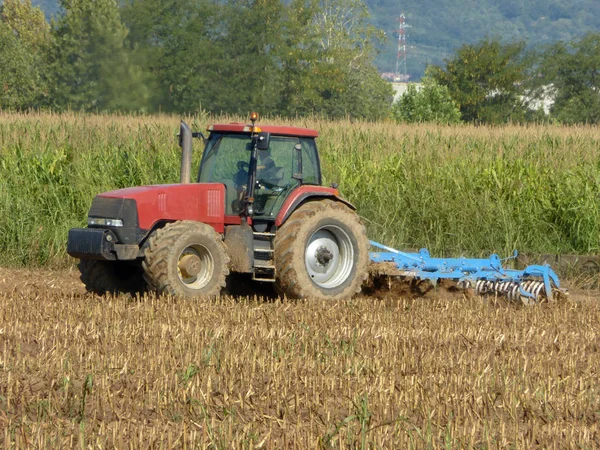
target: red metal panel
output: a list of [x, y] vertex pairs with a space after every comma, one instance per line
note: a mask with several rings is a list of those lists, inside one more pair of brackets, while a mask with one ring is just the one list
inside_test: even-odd
[[317, 196], [321, 195], [326, 196], [331, 196], [339, 198], [339, 193], [338, 189], [329, 187], [309, 185], [301, 185], [292, 191], [282, 206], [276, 218], [275, 226], [279, 226], [283, 223], [284, 219], [296, 200], [303, 196], [308, 196], [313, 195]]
[[173, 221], [178, 220], [192, 220], [209, 224], [218, 232], [224, 232], [224, 213], [225, 185], [216, 183], [160, 185], [129, 188], [99, 194], [103, 197], [135, 199], [138, 207], [139, 226], [143, 229], [151, 229], [158, 221], [165, 220]]
[[[224, 204], [224, 195], [221, 194], [222, 190], [220, 189], [209, 188], [206, 192], [207, 199], [206, 203], [207, 207], [207, 217], [214, 218], [222, 218], [224, 214], [223, 206]], [[224, 185], [217, 185], [222, 187]]]
[[161, 213], [164, 212], [166, 212], [166, 204], [167, 196], [165, 192], [160, 192], [158, 195], [158, 208]]
[[226, 215], [224, 218], [225, 225], [240, 225], [241, 223], [241, 218], [240, 216], [232, 215]]
[[[262, 125], [256, 125], [261, 131], [268, 132], [274, 135], [287, 136], [309, 137], [318, 138], [318, 131], [311, 129], [295, 127]], [[217, 124], [209, 126], [209, 131], [222, 132], [245, 133], [251, 133], [251, 126], [240, 123], [232, 123], [230, 124]]]
[[[224, 219], [225, 225], [240, 225], [242, 222], [242, 218], [241, 216], [233, 215], [226, 215]], [[246, 222], [247, 220], [248, 225], [252, 226], [252, 218], [250, 217], [246, 217]]]

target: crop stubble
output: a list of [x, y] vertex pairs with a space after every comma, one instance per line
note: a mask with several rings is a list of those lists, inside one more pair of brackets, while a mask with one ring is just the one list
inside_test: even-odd
[[165, 297], [98, 297], [84, 293], [75, 272], [2, 270], [0, 276], [0, 441], [5, 447], [184, 448], [443, 448], [592, 448], [600, 446], [597, 421], [600, 412], [598, 330], [600, 303], [581, 294], [570, 300], [528, 309], [474, 297], [442, 293], [415, 300], [394, 295], [340, 302], [290, 301], [227, 297], [186, 301]]

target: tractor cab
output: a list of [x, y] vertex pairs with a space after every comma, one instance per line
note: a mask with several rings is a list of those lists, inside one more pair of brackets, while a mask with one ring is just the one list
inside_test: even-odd
[[315, 140], [318, 131], [293, 127], [268, 126], [264, 127], [234, 123], [233, 124], [213, 125], [209, 128], [210, 134], [207, 140], [197, 179], [198, 183], [220, 183], [225, 185], [225, 214], [231, 216], [251, 216], [254, 222], [275, 221], [278, 213], [290, 193], [300, 185], [321, 185], [320, 165]]
[[249, 192], [249, 179], [254, 178], [254, 202], [252, 214], [253, 218], [270, 219], [274, 220], [286, 197], [294, 188], [302, 184], [319, 185], [321, 181], [319, 163], [314, 138], [270, 135], [268, 149], [257, 150], [254, 173], [251, 175], [253, 142], [248, 134], [220, 131], [213, 131], [208, 139], [198, 175], [198, 183], [212, 182], [223, 183], [226, 187], [225, 211], [227, 215], [239, 215], [245, 212], [245, 197]]

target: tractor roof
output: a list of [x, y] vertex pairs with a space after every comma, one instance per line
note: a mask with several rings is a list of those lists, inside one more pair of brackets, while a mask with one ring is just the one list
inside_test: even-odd
[[[262, 131], [271, 133], [273, 135], [301, 137], [318, 137], [318, 131], [312, 129], [295, 127], [281, 126], [261, 125], [256, 127]], [[231, 123], [229, 124], [217, 124], [209, 126], [208, 130], [212, 132], [248, 133], [252, 131], [252, 126], [244, 123]]]

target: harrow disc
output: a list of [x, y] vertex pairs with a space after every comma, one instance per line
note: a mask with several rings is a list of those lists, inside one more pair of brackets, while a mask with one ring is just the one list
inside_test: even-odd
[[[478, 280], [475, 287], [475, 293], [482, 296], [495, 295], [501, 295], [505, 296], [511, 301], [528, 305], [538, 303], [547, 299], [543, 281], [533, 280], [527, 280], [521, 283], [510, 281], [496, 281]], [[531, 295], [531, 297], [523, 294], [523, 292]]]

